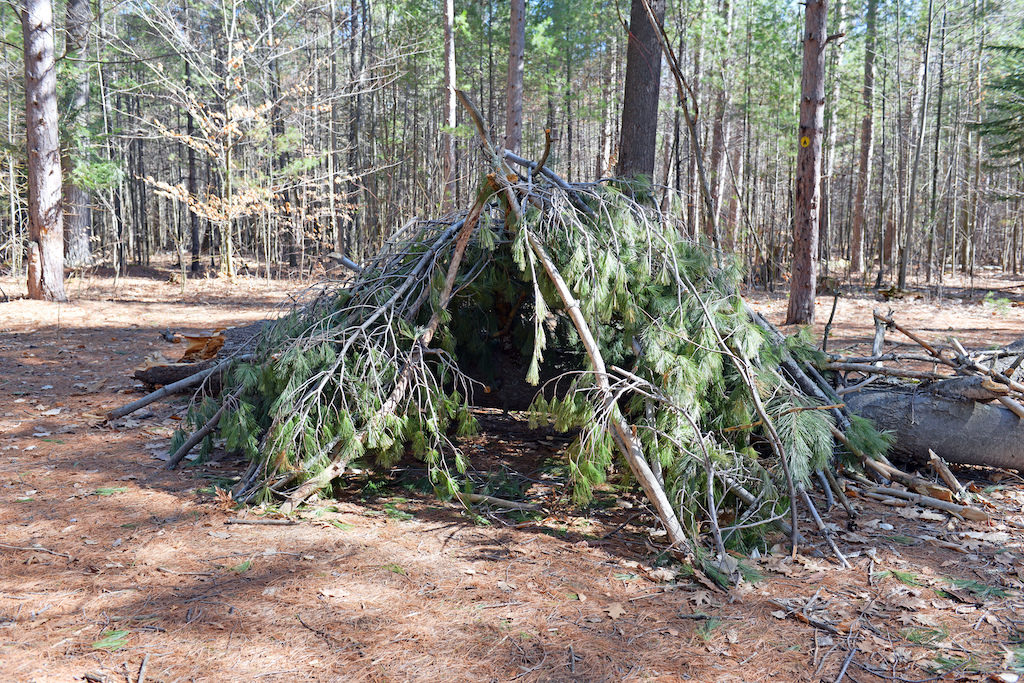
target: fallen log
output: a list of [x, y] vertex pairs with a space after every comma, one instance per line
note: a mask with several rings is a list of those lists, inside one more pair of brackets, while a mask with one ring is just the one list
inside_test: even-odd
[[929, 450], [933, 450], [946, 461], [954, 463], [1024, 470], [1024, 422], [1010, 410], [1000, 405], [953, 398], [926, 390], [891, 386], [881, 389], [871, 388], [844, 396], [847, 406], [856, 413], [872, 420], [879, 429], [894, 432], [893, 453], [925, 463], [930, 459]]
[[[251, 353], [261, 332], [270, 321], [263, 320], [240, 326], [225, 329], [216, 336], [223, 336], [223, 343], [219, 345], [214, 356], [197, 361], [189, 361], [183, 358], [181, 362], [152, 364], [134, 370], [133, 377], [152, 387], [170, 385], [215, 366], [224, 359], [241, 354]], [[213, 389], [219, 389], [219, 385]], [[185, 356], [189, 355], [187, 350]]]

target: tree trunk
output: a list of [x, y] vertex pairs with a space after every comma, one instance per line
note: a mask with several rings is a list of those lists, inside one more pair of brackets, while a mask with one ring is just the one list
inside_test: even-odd
[[454, 0], [444, 0], [443, 32], [444, 50], [444, 99], [445, 103], [444, 116], [444, 125], [448, 128], [443, 134], [443, 164], [444, 194], [443, 207], [446, 212], [454, 206], [455, 194], [456, 141], [453, 132], [456, 125], [456, 96], [454, 26]]
[[[71, 182], [70, 176], [75, 164], [72, 154], [79, 151], [74, 149], [64, 158], [64, 168], [68, 177], [65, 188], [64, 205], [66, 227], [65, 264], [70, 267], [83, 267], [92, 265], [90, 242], [92, 221], [89, 193]], [[69, 0], [66, 11], [67, 57], [79, 58], [86, 49], [91, 15], [88, 0]], [[66, 122], [76, 129], [84, 126], [78, 119], [83, 114], [89, 98], [89, 69], [82, 64], [74, 64], [75, 87]]]
[[927, 462], [929, 448], [945, 459], [953, 463], [1024, 469], [1024, 422], [1008, 409], [998, 405], [942, 396], [933, 392], [892, 388], [888, 390], [866, 390], [848, 394], [843, 398], [851, 410], [872, 420], [879, 429], [893, 432], [895, 439], [893, 450], [896, 455]]
[[24, 45], [29, 232], [28, 298], [56, 301], [65, 301], [63, 262], [62, 174], [59, 149], [52, 5], [50, 0], [26, 0], [22, 18]]
[[866, 19], [866, 34], [862, 104], [864, 111], [861, 127], [861, 146], [852, 226], [850, 263], [852, 274], [863, 275], [865, 269], [864, 248], [865, 204], [870, 181], [873, 145], [873, 111], [874, 65], [876, 37], [877, 0], [868, 0]]
[[806, 7], [800, 110], [800, 117], [794, 214], [794, 252], [787, 324], [813, 324], [815, 315], [815, 295], [817, 270], [818, 230], [824, 100], [824, 50], [827, 37], [827, 0], [808, 0]]
[[509, 58], [506, 91], [506, 130], [504, 147], [518, 154], [520, 151], [522, 134], [523, 84], [525, 57], [525, 0], [510, 0], [510, 37]]
[[659, 26], [664, 23], [665, 0], [632, 0], [620, 140], [618, 175], [625, 178], [644, 176], [653, 181], [655, 166], [657, 125], [662, 53], [658, 35], [652, 25], [645, 6], [648, 1]]
[[919, 81], [918, 109], [916, 119], [916, 139], [914, 143], [914, 154], [910, 171], [909, 188], [906, 198], [907, 206], [905, 212], [903, 243], [900, 256], [897, 287], [902, 290], [906, 288], [907, 272], [914, 230], [915, 209], [917, 205], [916, 190], [919, 164], [925, 136], [925, 117], [928, 100], [928, 79], [929, 57], [931, 46], [931, 27], [933, 15], [933, 3], [929, 0], [924, 50]]

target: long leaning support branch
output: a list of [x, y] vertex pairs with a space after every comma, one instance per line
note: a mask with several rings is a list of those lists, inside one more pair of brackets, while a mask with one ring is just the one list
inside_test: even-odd
[[[594, 368], [597, 385], [609, 414], [610, 430], [612, 437], [661, 519], [673, 547], [689, 558], [695, 556], [692, 547], [665, 492], [644, 456], [643, 452], [620, 413], [611, 390], [603, 357], [577, 301], [541, 242], [528, 230], [526, 236], [531, 250], [541, 263], [560, 297]], [[496, 171], [491, 177], [498, 183], [508, 202], [508, 208], [521, 223], [522, 210], [515, 192], [505, 174], [504, 158], [495, 153], [481, 116], [465, 94], [458, 92], [460, 99], [476, 125], [484, 148], [491, 158]]]
[[605, 363], [588, 324], [582, 313], [579, 303], [574, 296], [542, 244], [530, 231], [526, 236], [532, 251], [542, 264], [549, 279], [555, 287], [578, 334], [594, 369], [596, 381], [610, 416], [609, 423], [612, 436], [634, 474], [661, 518], [673, 546], [689, 557], [693, 556], [692, 547], [664, 490], [658, 482], [640, 447], [619, 411], [609, 385]]

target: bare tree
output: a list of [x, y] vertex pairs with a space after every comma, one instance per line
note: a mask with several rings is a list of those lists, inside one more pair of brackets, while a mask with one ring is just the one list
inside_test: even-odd
[[22, 16], [25, 82], [29, 233], [28, 294], [30, 298], [57, 301], [65, 301], [63, 262], [62, 174], [59, 149], [52, 0], [26, 0]]
[[799, 127], [796, 187], [795, 191], [793, 261], [787, 324], [809, 324], [814, 323], [818, 246], [820, 187], [825, 90], [824, 65], [824, 50], [827, 40], [827, 0], [808, 0], [806, 5]]

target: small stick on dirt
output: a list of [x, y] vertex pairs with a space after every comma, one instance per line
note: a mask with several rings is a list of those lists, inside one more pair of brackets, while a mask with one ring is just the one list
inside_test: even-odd
[[465, 504], [469, 505], [474, 504], [487, 504], [524, 511], [538, 510], [539, 506], [536, 504], [514, 501], [481, 494], [467, 493], [458, 492], [454, 496]]
[[179, 393], [203, 381], [210, 376], [224, 368], [234, 361], [242, 361], [250, 359], [252, 355], [246, 354], [236, 357], [226, 359], [215, 365], [176, 382], [166, 385], [155, 391], [131, 403], [111, 411], [107, 415], [107, 422], [127, 415], [143, 407], [172, 394]]
[[920, 505], [959, 515], [965, 518], [977, 521], [990, 521], [989, 515], [983, 511], [967, 506], [903, 490], [883, 487], [874, 487], [864, 493], [904, 499]]
[[285, 526], [297, 525], [299, 523], [295, 520], [283, 519], [243, 518], [231, 518], [224, 521], [224, 525], [262, 525]]
[[803, 485], [799, 485], [798, 489], [802, 496], [819, 530], [825, 538], [836, 558], [844, 568], [852, 568], [852, 566], [839, 549], [821, 518], [820, 515], [808, 493]]
[[858, 651], [857, 648], [853, 648], [848, 654], [843, 663], [836, 679], [835, 679], [834, 683], [841, 683], [845, 676], [848, 668], [853, 658]]
[[825, 631], [834, 635], [841, 635], [841, 632], [834, 626], [826, 622], [810, 617], [787, 604], [781, 601], [773, 599], [768, 599], [769, 603], [784, 610], [787, 616], [792, 617], [815, 628]]
[[136, 683], [145, 683], [145, 679], [147, 670], [148, 662], [150, 656], [148, 652], [144, 657], [140, 666], [139, 671], [137, 677]]
[[930, 465], [959, 499], [966, 501], [970, 500], [970, 495], [966, 489], [953, 474], [949, 469], [945, 461], [932, 450], [929, 448]]
[[16, 546], [0, 543], [0, 548], [18, 551], [37, 552], [41, 552], [65, 558], [71, 561], [72, 557], [70, 555], [50, 550], [38, 545], [27, 547]]

